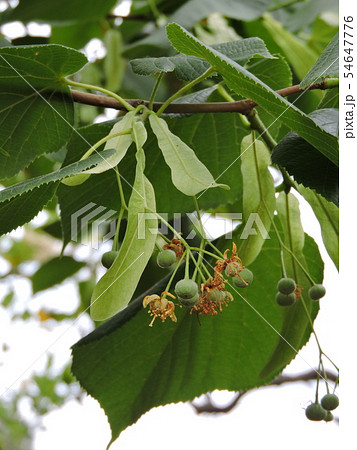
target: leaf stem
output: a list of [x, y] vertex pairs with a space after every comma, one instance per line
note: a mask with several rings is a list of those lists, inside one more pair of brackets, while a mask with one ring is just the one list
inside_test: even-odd
[[202, 248], [194, 247], [190, 247], [191, 249], [192, 250], [201, 252], [213, 257], [213, 258], [217, 259], [221, 259], [221, 257]]
[[93, 145], [79, 160], [83, 160], [87, 158], [98, 148], [104, 143], [111, 139], [119, 136], [131, 134], [132, 129], [127, 129], [129, 130], [125, 130], [111, 134], [108, 135], [103, 138]]
[[175, 99], [180, 97], [187, 91], [197, 84], [202, 81], [213, 73], [214, 73], [215, 69], [211, 67], [205, 71], [202, 75], [188, 83], [180, 89], [168, 99], [162, 105], [157, 112], [157, 115], [160, 116], [164, 111]]
[[202, 224], [201, 216], [199, 207], [196, 195], [192, 196], [195, 208], [195, 209], [199, 223], [199, 232], [201, 236], [202, 239], [206, 239], [205, 237], [205, 233], [204, 228]]
[[223, 260], [224, 258], [224, 256], [222, 252], [216, 247], [214, 245], [210, 240], [208, 240], [206, 241], [208, 245], [209, 245], [216, 251], [218, 255], [220, 255]]
[[182, 255], [175, 268], [166, 286], [165, 291], [169, 292], [172, 282], [182, 262], [186, 255], [187, 258], [187, 251], [185, 251]]
[[[196, 267], [193, 275], [193, 279], [195, 280], [197, 272], [200, 274], [202, 281], [206, 281], [206, 277], [203, 274], [201, 270], [200, 265], [196, 260], [193, 255], [190, 249], [188, 249], [189, 255], [193, 261]], [[202, 267], [204, 267], [203, 265]], [[210, 277], [210, 274], [209, 275]]]
[[119, 249], [119, 235], [121, 222], [125, 209], [122, 204], [120, 209], [116, 227], [116, 230], [113, 242], [113, 250], [118, 251]]
[[272, 151], [277, 144], [277, 143], [268, 130], [265, 125], [260, 118], [256, 109], [252, 109], [246, 116], [250, 124], [251, 129], [258, 131], [259, 135], [264, 141], [270, 150]]
[[64, 78], [64, 81], [67, 85], [84, 89], [98, 91], [103, 93], [115, 99], [121, 103], [128, 111], [132, 111], [136, 109], [131, 105], [127, 101], [117, 94], [104, 88], [84, 83], [75, 82], [75, 81]]
[[122, 208], [123, 208], [128, 211], [128, 206], [127, 206], [123, 190], [119, 172], [118, 167], [115, 167], [115, 171], [120, 197]]
[[[218, 89], [217, 89], [220, 95], [229, 102], [234, 102], [236, 101], [228, 92], [223, 86], [220, 82], [218, 85]], [[250, 129], [251, 127], [249, 122], [245, 116], [244, 114], [239, 114], [239, 118], [241, 119], [242, 124], [245, 128]]]
[[157, 78], [157, 79], [151, 94], [148, 106], [148, 109], [152, 110], [155, 97], [160, 84], [163, 78], [164, 72], [161, 72]]

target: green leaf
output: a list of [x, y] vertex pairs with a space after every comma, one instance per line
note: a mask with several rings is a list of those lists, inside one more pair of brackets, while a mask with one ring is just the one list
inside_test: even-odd
[[[259, 256], [251, 266], [254, 276], [253, 285], [241, 292], [242, 296], [227, 283], [234, 300], [217, 316], [200, 317], [201, 324], [185, 309], [175, 308], [178, 323], [155, 321], [153, 328], [149, 327], [150, 317], [142, 305], [143, 297], [155, 293], [159, 294], [166, 288], [167, 278], [129, 304], [127, 308], [74, 345], [72, 371], [84, 389], [100, 402], [108, 417], [114, 441], [123, 429], [136, 422], [141, 415], [153, 407], [173, 402], [188, 401], [204, 393], [218, 389], [227, 389], [233, 391], [247, 390], [270, 382], [273, 377], [259, 378], [259, 374], [276, 346], [278, 336], [274, 330], [280, 330], [282, 322], [282, 309], [276, 304], [273, 292], [280, 277], [280, 251], [274, 234], [271, 240], [267, 240]], [[316, 245], [309, 241], [305, 250], [316, 270], [321, 271], [321, 262]], [[222, 240], [219, 245], [221, 249], [232, 248], [232, 241]], [[176, 279], [183, 277], [181, 272]]]
[[157, 230], [157, 219], [153, 214], [147, 215], [147, 209], [154, 211], [156, 210], [154, 189], [144, 174], [145, 156], [142, 147], [147, 137], [144, 125], [140, 122], [135, 122], [133, 126], [133, 137], [137, 146], [136, 159], [137, 157], [136, 176], [128, 207], [128, 222], [125, 236], [116, 259], [110, 268], [97, 284], [92, 295], [90, 313], [93, 320], [104, 320], [109, 318], [125, 307], [130, 301], [142, 274], [152, 254], [155, 245]]
[[[98, 163], [107, 155], [100, 154], [96, 154], [83, 161], [77, 162], [70, 165], [55, 172], [18, 183], [4, 190], [0, 191], [0, 214], [2, 218], [0, 222], [0, 235], [8, 232], [30, 221], [48, 202], [53, 196], [56, 190], [59, 180], [81, 171]], [[105, 152], [109, 156], [112, 152], [112, 150]]]
[[[286, 271], [286, 275], [290, 278], [294, 279], [301, 289], [301, 296], [294, 305], [287, 307], [281, 308], [283, 317], [282, 325], [279, 331], [280, 335], [274, 351], [259, 375], [263, 378], [278, 374], [296, 355], [296, 350], [300, 349], [311, 332], [311, 328], [310, 321], [316, 316], [318, 309], [318, 302], [313, 302], [309, 297], [307, 293], [311, 286], [310, 282], [294, 258], [284, 249], [283, 253]], [[320, 257], [319, 267], [311, 265], [307, 266], [305, 255], [305, 235], [300, 220], [299, 201], [291, 194], [280, 193], [277, 202], [278, 217], [283, 229], [283, 242], [294, 254], [299, 261], [311, 274], [316, 283], [322, 282], [322, 270]], [[303, 302], [306, 307], [306, 312], [303, 304]]]
[[301, 82], [299, 86], [303, 89], [307, 87], [311, 84], [321, 83], [324, 79], [329, 78], [339, 77], [339, 37], [337, 33], [329, 44], [325, 49], [319, 58]]
[[[295, 133], [289, 132], [278, 144], [274, 149], [272, 155], [272, 162], [285, 168], [294, 178], [298, 183], [302, 183], [305, 186], [314, 189], [328, 200], [338, 205], [339, 175], [338, 167], [320, 153], [311, 145]], [[339, 117], [338, 110], [334, 109], [325, 109], [312, 112], [310, 116], [319, 126], [327, 131], [331, 134], [338, 136], [338, 121]]]
[[93, 19], [98, 19], [104, 17], [116, 3], [116, 0], [103, 0], [99, 2], [95, 0], [57, 0], [54, 8], [54, 3], [43, 0], [21, 0], [18, 5], [9, 16], [8, 20], [14, 21], [17, 20], [24, 22], [34, 21], [38, 20], [51, 23], [79, 21], [87, 21]]
[[39, 46], [7, 47], [0, 48], [0, 134], [2, 138], [1, 146], [11, 157], [0, 153], [0, 178], [9, 178], [25, 167], [36, 158], [42, 154], [58, 151], [66, 142], [72, 133], [73, 113], [73, 103], [67, 87], [62, 81], [63, 77], [78, 71], [87, 61], [86, 57], [80, 52], [58, 45], [43, 45]]
[[338, 270], [339, 267], [339, 210], [336, 205], [328, 201], [323, 197], [312, 190], [301, 185], [298, 186], [298, 191], [308, 202], [312, 208], [320, 224], [323, 241], [327, 251]]
[[274, 59], [258, 59], [254, 58], [250, 60], [247, 69], [258, 78], [273, 89], [276, 90], [286, 87], [291, 86], [292, 82], [292, 73], [290, 68], [284, 57], [280, 56]]
[[176, 188], [186, 195], [193, 196], [202, 191], [214, 187], [230, 188], [225, 185], [220, 185], [216, 183], [212, 175], [206, 167], [198, 159], [193, 150], [178, 137], [171, 132], [168, 127], [166, 121], [153, 114], [149, 118], [151, 127], [158, 140], [158, 144], [162, 152], [167, 165], [171, 168], [172, 181]]
[[247, 97], [256, 102], [290, 128], [298, 133], [311, 144], [334, 163], [338, 165], [338, 142], [336, 137], [331, 135], [319, 127], [312, 119], [286, 100], [277, 94], [268, 86], [262, 82], [244, 68], [222, 54], [202, 43], [177, 24], [169, 24], [166, 28], [168, 36], [170, 40], [178, 51], [200, 57], [206, 59], [226, 80], [230, 87], [238, 93]]
[[275, 209], [275, 194], [274, 181], [268, 169], [271, 164], [270, 153], [262, 141], [252, 139], [252, 135], [248, 135], [242, 140], [241, 151], [241, 168], [243, 184], [243, 219], [245, 227], [240, 238], [242, 241], [238, 248], [238, 253], [244, 264], [249, 266], [259, 254], [266, 239], [270, 238], [268, 233], [270, 228]]
[[34, 293], [50, 288], [60, 283], [75, 274], [79, 270], [87, 264], [76, 260], [70, 256], [63, 256], [61, 257], [57, 257], [50, 260], [45, 263], [30, 277]]
[[[152, 75], [161, 72], [171, 72], [175, 71], [177, 77], [184, 81], [190, 81], [202, 75], [210, 66], [208, 62], [196, 57], [180, 54], [169, 57], [145, 58], [131, 60], [130, 63], [134, 73], [141, 75]], [[223, 54], [242, 65], [246, 64], [251, 58], [258, 55], [264, 58], [269, 58], [274, 59], [275, 57], [269, 53], [263, 41], [258, 38], [248, 38], [240, 40], [214, 45], [212, 47]]]

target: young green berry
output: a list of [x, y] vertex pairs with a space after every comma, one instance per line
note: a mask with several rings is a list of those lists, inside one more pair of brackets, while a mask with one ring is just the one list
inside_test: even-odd
[[329, 411], [327, 411], [327, 414], [325, 419], [324, 420], [325, 422], [329, 422], [333, 420], [334, 418], [333, 414]]
[[245, 268], [243, 268], [239, 273], [238, 271], [238, 275], [233, 278], [233, 283], [235, 286], [240, 288], [244, 288], [251, 284], [253, 280], [253, 274], [249, 269]]
[[318, 403], [312, 403], [306, 408], [305, 413], [306, 416], [309, 420], [314, 421], [319, 421], [324, 420], [327, 416], [327, 411]]
[[233, 262], [235, 261], [228, 263], [225, 269], [226, 276], [231, 277], [235, 277], [241, 267], [241, 265], [237, 262]]
[[218, 304], [219, 302], [224, 300], [226, 296], [226, 292], [221, 290], [215, 289], [211, 289], [206, 295], [206, 299], [210, 301], [212, 301]]
[[198, 292], [198, 287], [197, 283], [190, 279], [183, 279], [179, 281], [178, 281], [175, 286], [175, 291], [178, 297], [182, 299], [192, 299]]
[[309, 297], [313, 300], [318, 300], [324, 296], [326, 292], [326, 290], [324, 286], [320, 284], [314, 284], [309, 290]]
[[294, 280], [290, 278], [282, 278], [278, 283], [277, 288], [280, 293], [285, 294], [290, 294], [294, 292], [296, 288], [296, 284]]
[[178, 296], [178, 300], [180, 304], [187, 307], [191, 307], [198, 303], [199, 299], [199, 294], [197, 293], [192, 297], [187, 299], [183, 298], [182, 298]]
[[117, 251], [112, 251], [114, 250], [106, 252], [102, 255], [101, 261], [102, 265], [106, 268], [109, 269], [113, 263], [117, 256], [119, 252]]
[[321, 406], [325, 409], [329, 411], [336, 409], [339, 405], [339, 398], [334, 394], [326, 394], [321, 400]]
[[289, 306], [295, 303], [296, 299], [296, 297], [294, 293], [287, 294], [283, 294], [280, 292], [279, 291], [276, 295], [276, 302], [281, 306]]
[[159, 267], [163, 268], [167, 268], [171, 266], [172, 264], [176, 262], [176, 254], [173, 250], [167, 249], [160, 252], [157, 257], [157, 263]]

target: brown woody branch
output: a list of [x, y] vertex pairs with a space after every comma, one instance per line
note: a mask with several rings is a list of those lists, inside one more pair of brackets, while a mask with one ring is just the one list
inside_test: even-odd
[[[193, 402], [191, 404], [197, 414], [208, 413], [216, 414], [221, 413], [226, 413], [230, 411], [236, 407], [242, 397], [250, 391], [240, 391], [242, 392], [237, 392], [229, 403], [223, 406], [218, 406], [213, 403], [209, 394], [206, 395], [206, 399], [204, 403], [200, 405], [198, 405]], [[274, 380], [268, 385], [265, 387], [278, 386], [287, 383], [301, 381], [309, 381], [317, 379], [317, 373], [314, 369], [310, 371], [294, 376], [281, 375]], [[326, 376], [329, 381], [336, 382], [336, 374], [326, 370]]]
[[[258, 103], [248, 99], [234, 102], [195, 103], [171, 103], [165, 110], [165, 114], [174, 113], [211, 113], [234, 112], [238, 112], [242, 114], [247, 115]], [[87, 93], [75, 90], [71, 90], [72, 96], [74, 101], [80, 103], [95, 106], [120, 110], [126, 110], [124, 106], [118, 101], [113, 98], [101, 95]], [[283, 97], [294, 94], [316, 89], [323, 90], [328, 88], [325, 82], [311, 85], [304, 89], [300, 89], [300, 85], [296, 85], [275, 91]], [[127, 99], [126, 101], [134, 107], [141, 105], [149, 106], [149, 101], [138, 99]], [[158, 102], [154, 102], [153, 109], [156, 113], [163, 103]]]

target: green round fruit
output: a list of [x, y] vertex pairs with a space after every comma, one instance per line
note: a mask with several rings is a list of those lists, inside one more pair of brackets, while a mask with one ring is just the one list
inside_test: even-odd
[[198, 303], [199, 299], [199, 295], [197, 292], [193, 297], [188, 299], [182, 298], [178, 296], [178, 300], [180, 304], [187, 307], [191, 307]]
[[178, 281], [175, 286], [175, 291], [178, 297], [182, 299], [192, 299], [198, 292], [198, 287], [197, 283], [190, 279], [183, 279], [179, 281]]
[[324, 420], [327, 416], [327, 411], [318, 403], [312, 403], [306, 408], [305, 413], [306, 416], [309, 420], [314, 421], [319, 421]]
[[331, 411], [335, 409], [339, 406], [339, 398], [334, 394], [326, 394], [321, 400], [321, 406], [325, 409], [329, 411]]
[[231, 277], [235, 277], [241, 267], [241, 265], [237, 262], [231, 262], [229, 263], [228, 263], [225, 269], [226, 276]]
[[240, 288], [244, 288], [251, 284], [253, 280], [253, 274], [249, 269], [245, 268], [243, 268], [236, 277], [233, 278], [233, 282], [235, 286]]
[[207, 300], [212, 301], [218, 304], [219, 302], [224, 300], [226, 296], [226, 292], [221, 290], [213, 289], [209, 291], [205, 296]]
[[102, 257], [101, 262], [104, 267], [108, 269], [110, 268], [117, 256], [119, 252], [117, 251], [112, 251], [114, 250], [106, 252], [102, 255]]
[[282, 278], [278, 283], [277, 288], [280, 293], [285, 294], [290, 294], [294, 292], [296, 288], [296, 284], [294, 280], [290, 278]]
[[334, 418], [333, 414], [329, 411], [327, 411], [327, 414], [325, 419], [324, 420], [325, 422], [329, 422], [333, 420]]
[[163, 268], [167, 268], [169, 267], [176, 262], [177, 256], [176, 258], [176, 254], [173, 250], [167, 249], [160, 252], [157, 257], [157, 263], [159, 267]]
[[276, 302], [277, 302], [279, 306], [289, 306], [295, 303], [296, 299], [296, 297], [294, 293], [287, 294], [283, 294], [280, 292], [279, 291], [276, 295]]
[[309, 290], [309, 297], [313, 300], [318, 300], [324, 296], [326, 292], [326, 290], [324, 286], [320, 284], [314, 284]]

